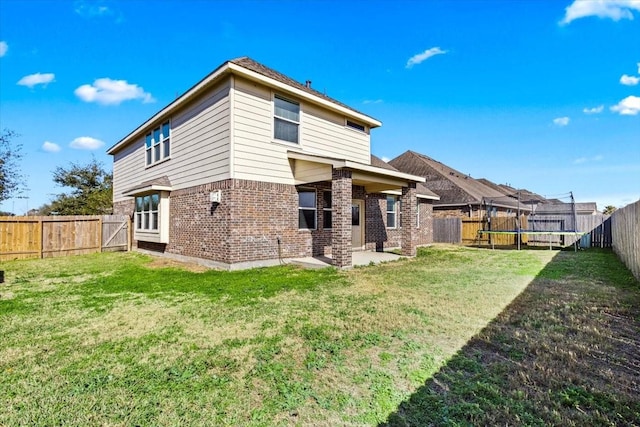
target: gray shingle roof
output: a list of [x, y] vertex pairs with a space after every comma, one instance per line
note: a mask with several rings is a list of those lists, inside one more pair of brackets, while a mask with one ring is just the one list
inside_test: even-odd
[[154, 186], [171, 187], [171, 183], [168, 176], [165, 175], [149, 180], [143, 182], [124, 191], [123, 193], [132, 193], [138, 190], [140, 190]]
[[496, 184], [489, 180], [484, 178], [476, 179], [483, 184], [503, 193], [506, 196], [510, 196], [517, 199], [519, 193], [521, 202], [527, 204], [532, 204], [545, 203], [548, 201], [544, 197], [525, 189], [517, 189], [513, 187], [503, 184]]
[[[371, 165], [377, 167], [395, 171], [400, 172], [400, 171], [388, 163], [374, 155], [371, 155]], [[432, 191], [422, 183], [418, 182], [416, 185], [416, 190], [419, 195], [435, 197], [440, 197]]]
[[400, 172], [400, 171], [388, 163], [374, 155], [370, 154], [371, 160], [371, 165], [377, 167], [395, 171]]
[[408, 151], [388, 162], [402, 172], [425, 177], [427, 181], [426, 186], [441, 197], [437, 204], [481, 204], [483, 200], [494, 200], [494, 203], [509, 206], [517, 206], [517, 201], [506, 197], [503, 192], [492, 188], [467, 175], [460, 172], [428, 156], [412, 151]]
[[370, 117], [366, 114], [359, 111], [330, 97], [287, 76], [256, 61], [251, 58], [244, 56], [227, 61], [229, 62], [242, 67], [290, 86], [326, 100], [350, 110], [356, 113]]

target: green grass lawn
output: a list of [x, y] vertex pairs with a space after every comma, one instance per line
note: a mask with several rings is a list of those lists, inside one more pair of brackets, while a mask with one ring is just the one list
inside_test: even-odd
[[196, 271], [131, 252], [2, 263], [6, 283], [0, 285], [0, 425], [204, 425], [397, 425], [572, 424], [621, 425], [638, 419], [640, 293], [638, 284], [610, 252], [502, 251], [446, 246], [421, 249], [418, 258], [341, 272], [333, 269], [305, 270], [289, 266], [234, 272]]

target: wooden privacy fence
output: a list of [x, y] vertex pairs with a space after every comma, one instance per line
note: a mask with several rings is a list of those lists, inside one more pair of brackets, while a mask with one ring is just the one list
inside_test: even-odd
[[640, 279], [640, 200], [615, 211], [611, 218], [611, 225], [613, 249], [620, 258], [639, 281]]
[[462, 229], [462, 224], [460, 218], [433, 218], [433, 239], [435, 243], [448, 243], [457, 244], [461, 243]]
[[[491, 217], [489, 221], [485, 218], [481, 219], [452, 217], [448, 218], [433, 218], [434, 242], [439, 243], [460, 243], [468, 245], [517, 246], [518, 242], [518, 236], [515, 232], [519, 228], [523, 231], [520, 235], [520, 243], [532, 246], [570, 246], [579, 240], [580, 247], [599, 247], [608, 248], [612, 246], [611, 223], [607, 216], [599, 215], [577, 216], [577, 233], [573, 233], [574, 230], [567, 231], [565, 225], [568, 221], [562, 215], [546, 216], [533, 216], [521, 215], [518, 224], [517, 217]], [[536, 231], [542, 234], [527, 233], [527, 231]], [[495, 233], [485, 233], [490, 230]]]
[[48, 216], [0, 217], [0, 260], [8, 260], [30, 258], [43, 258], [91, 253], [103, 251], [130, 250], [131, 244], [130, 232], [131, 224], [128, 216], [114, 215], [104, 216]]

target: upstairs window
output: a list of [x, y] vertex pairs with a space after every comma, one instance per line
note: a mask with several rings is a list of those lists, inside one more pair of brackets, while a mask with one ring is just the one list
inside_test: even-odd
[[363, 132], [367, 131], [366, 130], [365, 126], [353, 121], [347, 120], [346, 122], [346, 126], [349, 128]]
[[153, 130], [153, 131], [146, 134], [145, 138], [146, 160], [146, 165], [149, 166], [167, 158], [170, 156], [170, 123], [167, 121]]
[[274, 138], [276, 139], [298, 144], [299, 142], [299, 127], [300, 107], [299, 103], [294, 102], [275, 94], [274, 99]]

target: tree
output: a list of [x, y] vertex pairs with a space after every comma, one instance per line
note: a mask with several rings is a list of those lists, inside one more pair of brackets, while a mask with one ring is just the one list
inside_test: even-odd
[[51, 203], [40, 208], [41, 212], [45, 214], [74, 215], [97, 215], [110, 214], [112, 210], [112, 174], [104, 170], [102, 164], [93, 159], [86, 165], [80, 165], [72, 162], [68, 168], [57, 167], [53, 173], [53, 179], [56, 184], [72, 189], [71, 192], [59, 194]]
[[22, 157], [21, 149], [23, 145], [19, 144], [12, 145], [12, 140], [20, 135], [9, 129], [4, 129], [0, 134], [0, 202], [9, 199], [14, 195], [20, 192], [25, 185], [25, 177], [20, 173], [19, 164]]
[[611, 205], [606, 205], [603, 212], [606, 215], [610, 215], [618, 209], [615, 206]]

